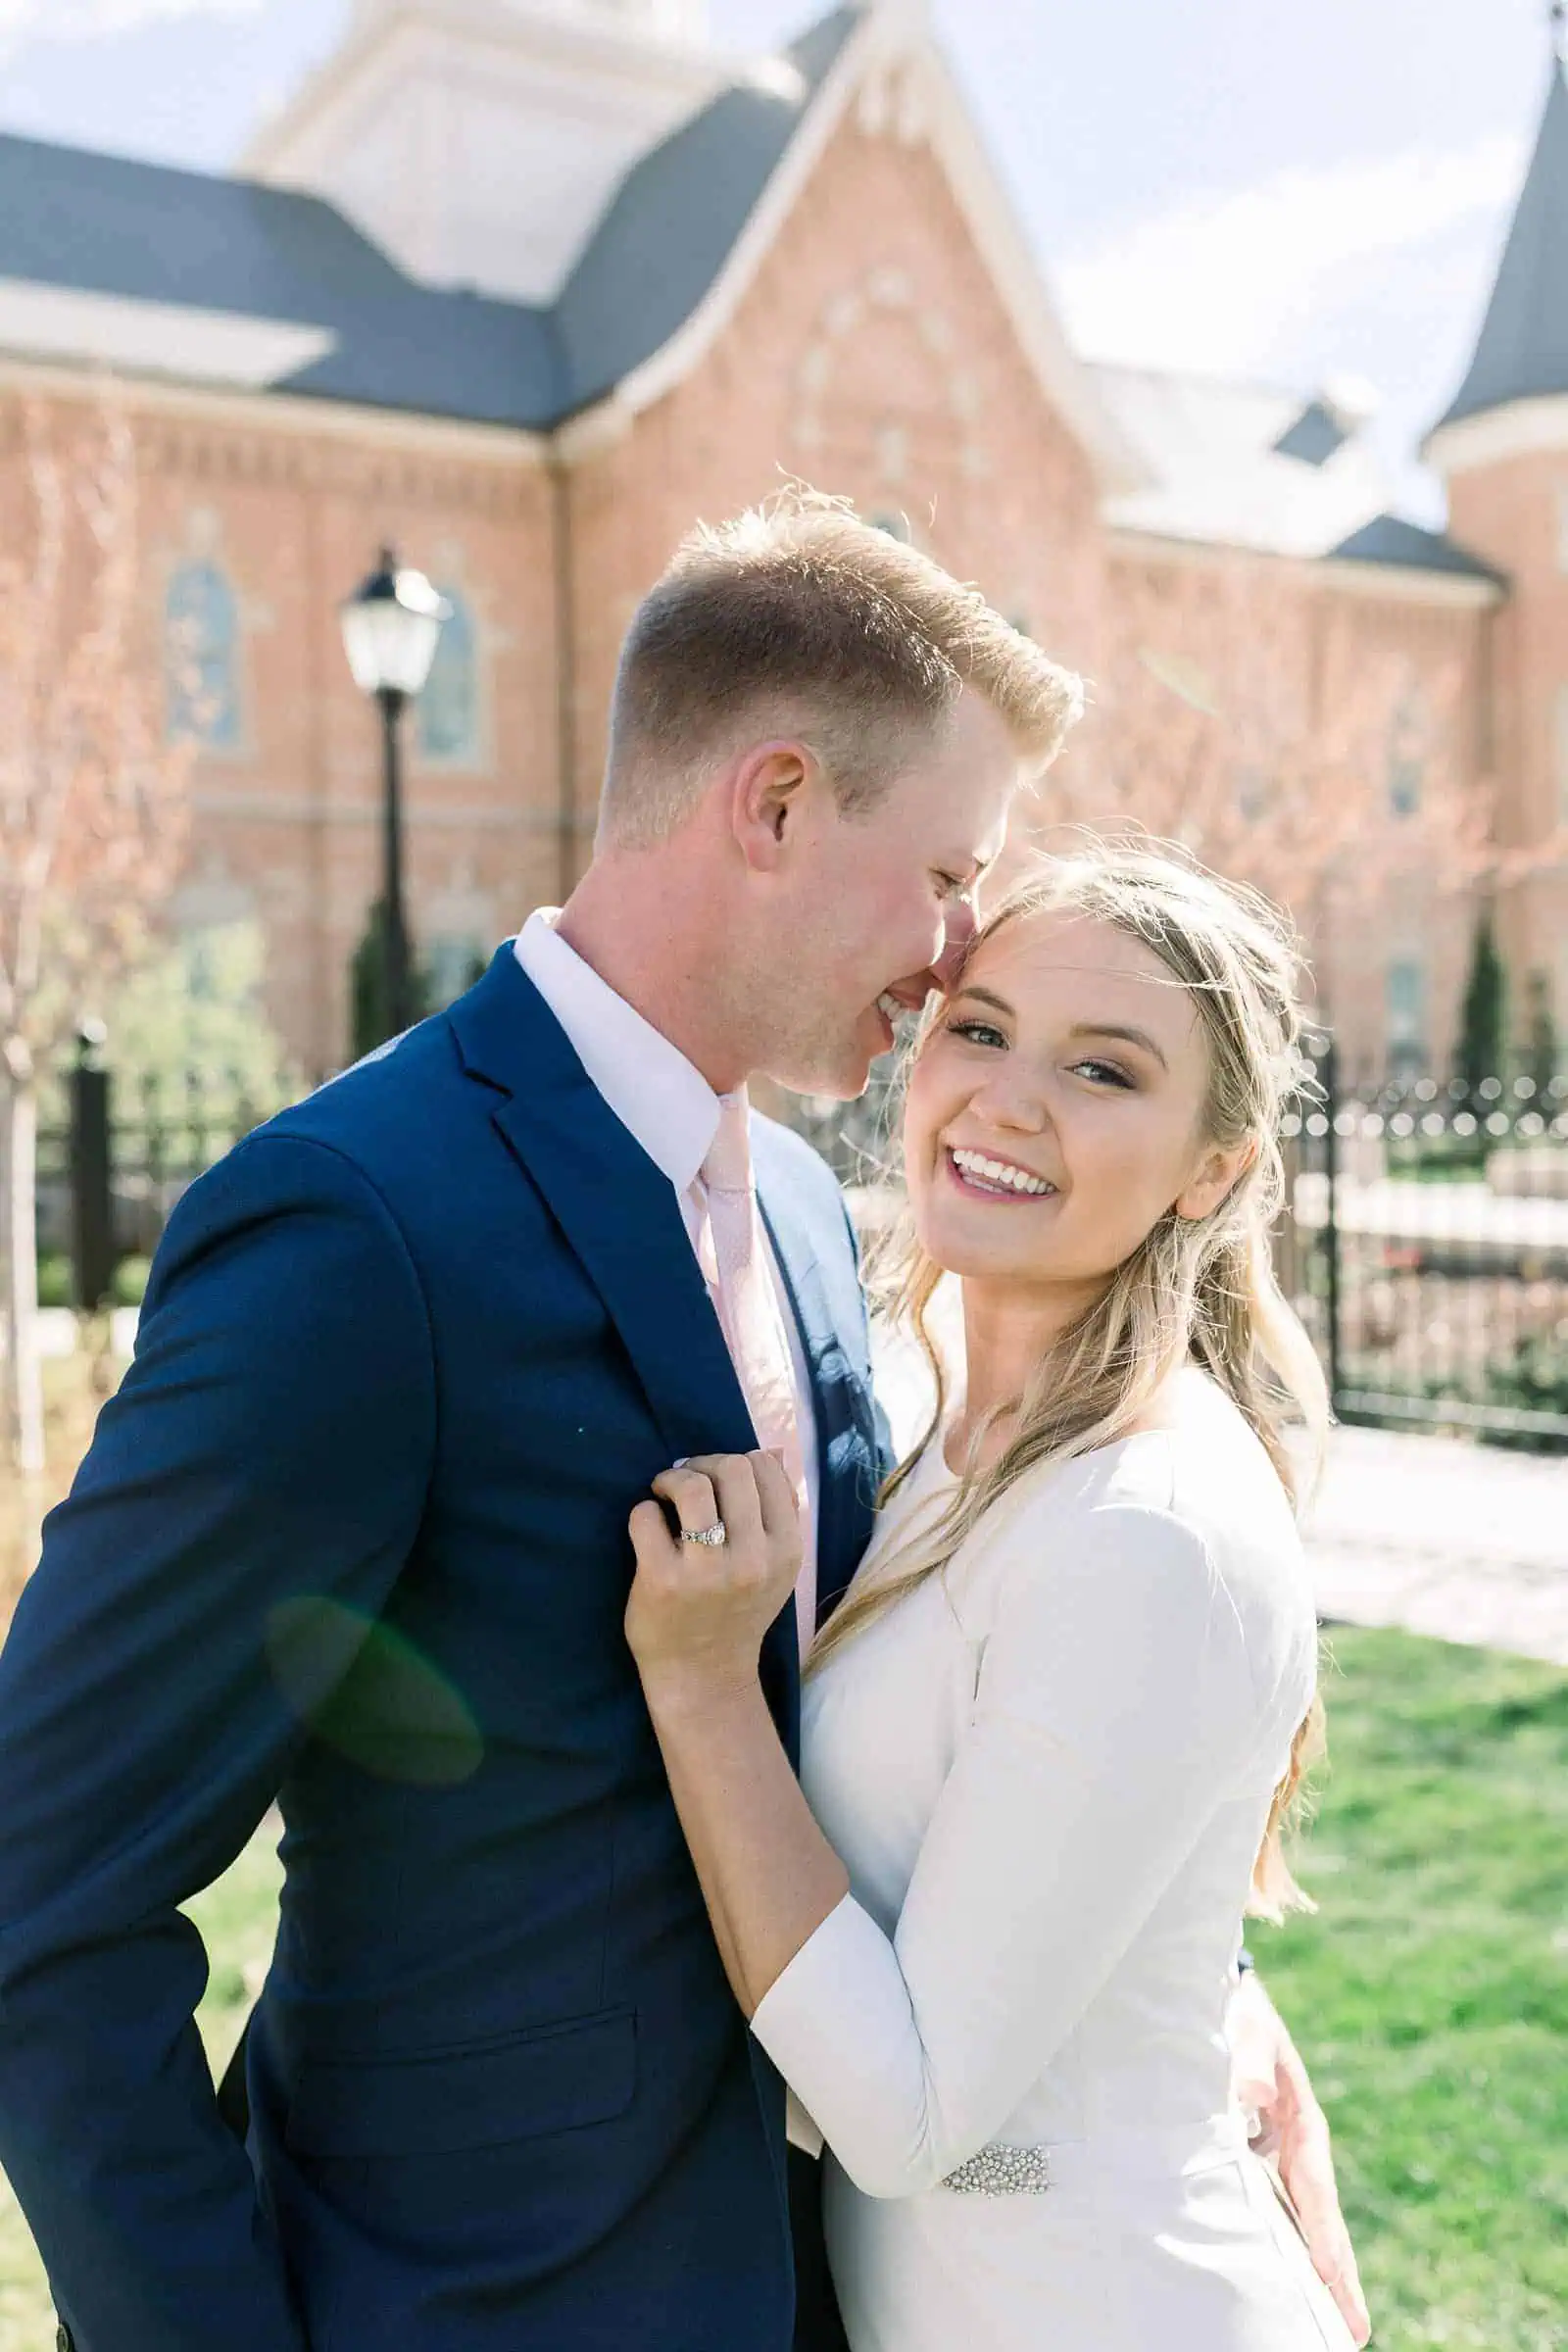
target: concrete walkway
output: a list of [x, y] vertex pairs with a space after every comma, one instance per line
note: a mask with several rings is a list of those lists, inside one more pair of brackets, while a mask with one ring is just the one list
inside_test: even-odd
[[1358, 1625], [1391, 1625], [1459, 1642], [1507, 1649], [1568, 1667], [1568, 1458], [1520, 1453], [1452, 1439], [1342, 1428], [1334, 1432], [1323, 1483], [1304, 1520], [1321, 1614]]
[[[1454, 1439], [1339, 1427], [1333, 1434], [1323, 1478], [1304, 1522], [1320, 1615], [1358, 1625], [1395, 1626], [1457, 1642], [1511, 1650], [1568, 1667], [1568, 1458], [1517, 1453]], [[922, 1364], [909, 1350], [883, 1346], [878, 1352], [878, 1385], [900, 1445], [912, 1443], [922, 1426], [928, 1391]]]

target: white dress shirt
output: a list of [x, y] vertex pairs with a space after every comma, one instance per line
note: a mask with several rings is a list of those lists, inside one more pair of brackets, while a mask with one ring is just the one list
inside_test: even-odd
[[[705, 1217], [699, 1174], [719, 1127], [719, 1098], [691, 1062], [586, 963], [556, 931], [559, 909], [539, 909], [529, 916], [514, 944], [517, 961], [555, 1015], [603, 1101], [675, 1190], [685, 1228], [701, 1266]], [[803, 1460], [810, 1510], [810, 1550], [803, 1569], [804, 1617], [810, 1618], [809, 1597], [815, 1592], [814, 1533], [819, 1517], [819, 1469], [812, 1396], [804, 1347], [786, 1285], [764, 1226], [767, 1260], [789, 1345]]]

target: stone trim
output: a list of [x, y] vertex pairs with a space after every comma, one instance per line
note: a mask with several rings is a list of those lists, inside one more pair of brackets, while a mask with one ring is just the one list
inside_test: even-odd
[[1423, 444], [1421, 454], [1442, 477], [1449, 476], [1530, 454], [1568, 452], [1568, 395], [1550, 395], [1516, 401], [1435, 429]]
[[165, 383], [139, 377], [114, 376], [78, 366], [0, 358], [0, 392], [97, 403], [107, 390], [118, 393], [133, 413], [184, 420], [198, 428], [347, 445], [364, 458], [404, 456], [427, 462], [529, 471], [545, 463], [550, 437], [523, 428], [467, 423], [283, 392], [257, 393]]

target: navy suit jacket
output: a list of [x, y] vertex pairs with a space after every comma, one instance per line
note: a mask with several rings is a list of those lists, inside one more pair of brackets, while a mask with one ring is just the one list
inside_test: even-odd
[[[0, 2151], [81, 2352], [788, 2352], [793, 2305], [781, 2085], [748, 2033], [724, 1980], [623, 1635], [630, 1508], [673, 1457], [756, 1443], [670, 1186], [606, 1106], [508, 947], [459, 1004], [247, 1139], [183, 1198], [157, 1256], [133, 1364], [47, 1538], [0, 1662]], [[758, 1186], [811, 1366], [821, 1471], [819, 1592], [830, 1607], [866, 1544], [880, 1460], [854, 1245], [836, 1184], [799, 1138], [757, 1121]], [[248, 2046], [249, 2144], [225, 2131], [192, 2019], [207, 1962], [180, 1904], [231, 1862], [275, 1797], [284, 1820], [281, 1929]], [[800, 1686], [791, 1610], [765, 1642], [762, 1679], [793, 1753]]]

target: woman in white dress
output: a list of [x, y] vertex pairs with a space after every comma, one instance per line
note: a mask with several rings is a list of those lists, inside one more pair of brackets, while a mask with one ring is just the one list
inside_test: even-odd
[[1315, 1697], [1315, 1620], [1291, 1506], [1285, 1419], [1322, 1420], [1322, 1380], [1269, 1270], [1268, 1232], [1280, 1206], [1279, 1118], [1299, 1074], [1296, 956], [1272, 909], [1172, 858], [1107, 851], [1050, 866], [998, 909], [914, 1051], [904, 1155], [914, 1231], [902, 1298], [918, 1330], [943, 1271], [960, 1278], [966, 1382], [920, 1447], [891, 1484], [873, 1548], [811, 1653], [797, 1785], [757, 1685], [760, 1636], [792, 1592], [801, 1549], [790, 1484], [771, 1455], [705, 1459], [664, 1474], [655, 1489], [703, 1546], [675, 1540], [658, 1502], [639, 1505], [627, 1628], [725, 1965], [754, 2031], [827, 2144], [828, 2247], [852, 2352], [1340, 2352], [1354, 2339], [1313, 2271], [1232, 2107], [1223, 2021], [1244, 1907], [1277, 1915], [1298, 1898], [1278, 1839]]

